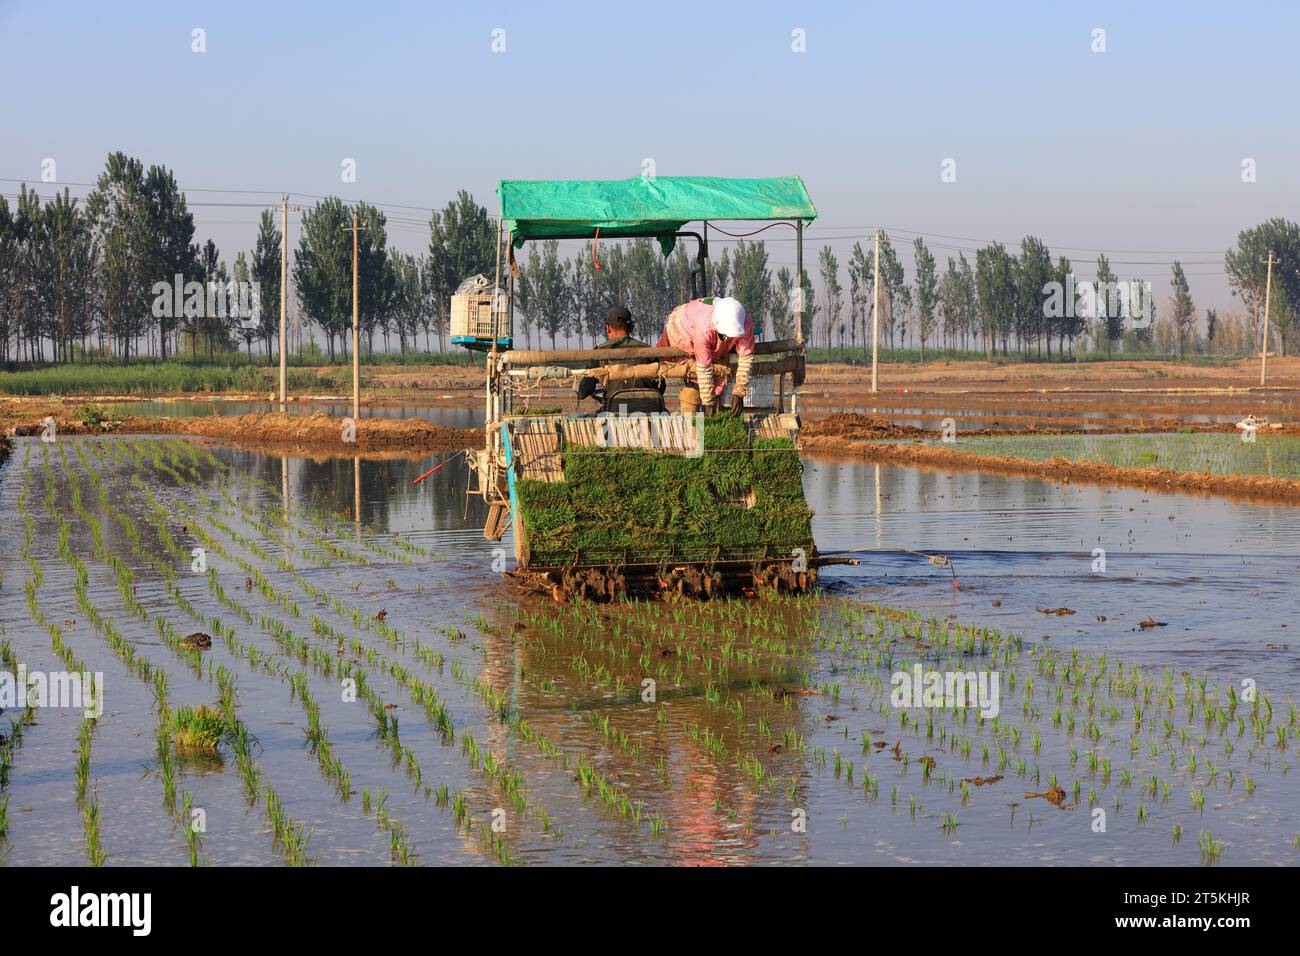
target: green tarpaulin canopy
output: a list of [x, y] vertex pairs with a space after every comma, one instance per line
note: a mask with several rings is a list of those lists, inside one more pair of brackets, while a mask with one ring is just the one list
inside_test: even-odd
[[611, 237], [657, 237], [666, 255], [674, 247], [674, 234], [688, 222], [712, 220], [814, 220], [817, 214], [800, 177], [745, 179], [708, 177], [637, 177], [615, 181], [552, 181], [502, 180], [498, 188], [502, 214], [512, 242], [517, 247], [531, 239]]

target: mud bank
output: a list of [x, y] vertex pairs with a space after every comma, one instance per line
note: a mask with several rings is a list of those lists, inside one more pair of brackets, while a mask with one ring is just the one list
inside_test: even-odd
[[1161, 468], [1120, 467], [1090, 462], [1075, 462], [1065, 458], [1055, 458], [1039, 461], [1009, 456], [985, 455], [941, 447], [865, 441], [850, 442], [839, 439], [833, 442], [805, 442], [805, 450], [835, 455], [849, 454], [875, 462], [933, 468], [970, 470], [1022, 477], [1034, 477], [1067, 482], [1083, 482], [1102, 485], [1124, 485], [1165, 492], [1229, 495], [1253, 500], [1300, 504], [1300, 481], [1257, 476], [1219, 475], [1203, 472], [1184, 472]]
[[[808, 450], [830, 452], [838, 451], [855, 452], [860, 442], [886, 439], [935, 438], [940, 435], [940, 428], [926, 429], [908, 425], [898, 425], [885, 418], [857, 413], [834, 413], [823, 417], [803, 420], [800, 432], [801, 445]], [[1188, 421], [1175, 418], [1151, 418], [1108, 424], [1105, 431], [1111, 434], [1166, 434], [1180, 432], [1211, 433], [1237, 433], [1235, 424], [1222, 422]], [[979, 428], [962, 428], [958, 422], [958, 432], [963, 437], [1025, 435], [1074, 435], [1082, 433], [1080, 428], [1055, 425], [1031, 424], [1019, 427]], [[1260, 434], [1300, 434], [1300, 423], [1286, 422], [1259, 425]]]
[[[457, 429], [431, 424], [420, 419], [362, 418], [355, 423], [355, 441], [344, 441], [343, 419], [325, 414], [253, 413], [239, 416], [171, 417], [128, 416], [89, 426], [78, 419], [55, 417], [57, 433], [67, 435], [130, 434], [162, 434], [203, 436], [246, 447], [306, 450], [336, 455], [376, 453], [418, 454], [439, 451], [457, 451], [481, 444], [483, 432], [478, 429]], [[17, 436], [40, 435], [45, 427], [41, 419], [13, 426], [10, 433]]]
[[831, 451], [842, 450], [851, 452], [858, 442], [888, 439], [935, 437], [934, 433], [913, 426], [897, 425], [887, 419], [858, 413], [836, 413], [810, 420], [801, 416], [800, 445], [808, 450]]

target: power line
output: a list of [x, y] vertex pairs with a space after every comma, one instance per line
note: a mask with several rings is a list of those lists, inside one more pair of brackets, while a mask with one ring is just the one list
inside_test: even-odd
[[[17, 183], [30, 186], [30, 191], [40, 196], [40, 186], [54, 187], [56, 193], [61, 193], [68, 187], [95, 189], [98, 184], [66, 181], [33, 183], [29, 179], [0, 177], [0, 182]], [[262, 195], [279, 197], [284, 191], [260, 190], [230, 187], [192, 187], [186, 186], [177, 188], [182, 193], [200, 193]], [[362, 203], [378, 208], [388, 208], [412, 211], [427, 212], [432, 216], [437, 210], [431, 206], [406, 204], [356, 199], [349, 202]], [[242, 205], [252, 208], [270, 208], [278, 206], [278, 202], [236, 204], [230, 203], [190, 201], [187, 206], [225, 206]], [[319, 201], [329, 198], [337, 198], [349, 203], [343, 197], [297, 192], [289, 192], [288, 196]], [[17, 199], [17, 194], [5, 194]], [[84, 200], [86, 196], [73, 196]]]
[[[961, 243], [976, 243], [975, 247], [950, 246], [932, 242], [933, 247], [958, 249], [968, 251], [997, 242], [1013, 248], [1018, 242], [956, 235], [891, 226], [841, 225], [813, 223], [806, 227], [804, 236], [835, 241], [859, 240], [869, 242], [870, 233], [879, 227], [885, 234], [893, 233], [937, 239], [946, 239]], [[1062, 251], [1130, 255], [1190, 256], [1195, 255], [1221, 256], [1220, 250], [1116, 249], [1059, 244], [1045, 241], [1045, 245]], [[219, 193], [280, 196], [283, 191], [259, 190], [236, 187], [178, 187], [182, 193]], [[427, 212], [432, 216], [437, 210], [430, 206], [358, 199], [351, 201], [377, 207]], [[187, 204], [197, 207], [264, 208], [261, 203], [195, 202]], [[725, 236], [741, 239], [766, 230], [780, 223], [772, 223], [750, 233], [735, 235], [713, 223], [713, 229]], [[40, 186], [96, 188], [96, 184], [68, 182], [33, 184], [33, 192]], [[329, 198], [344, 198], [303, 192], [289, 191], [288, 196], [320, 201]], [[795, 236], [771, 236], [765, 242], [794, 242]], [[400, 221], [423, 225], [428, 222], [393, 216], [389, 222]], [[29, 183], [27, 179], [0, 177], [0, 182]], [[824, 236], [820, 233], [832, 231], [849, 233], [842, 236]], [[1127, 261], [1122, 264], [1145, 264], [1140, 261]], [[266, 208], [279, 203], [266, 203]]]
[[[1043, 240], [1044, 246], [1071, 251], [1128, 254], [1172, 255], [1221, 255], [1220, 250], [1153, 250], [1131, 249], [1107, 249], [1059, 244]], [[997, 242], [1005, 246], [1016, 246], [1016, 242], [1000, 242], [996, 240], [947, 235], [939, 233], [925, 233], [900, 227], [889, 227], [881, 226], [882, 230], [923, 236], [930, 235], [936, 237], [976, 243], [985, 246]]]
[[[1211, 260], [1198, 259], [1178, 260], [1185, 266], [1222, 266], [1219, 251], [1174, 250], [1108, 249], [1085, 246], [1045, 244], [1062, 252], [1081, 252], [1105, 254], [1170, 256], [1170, 259], [1130, 259], [1109, 260], [1115, 266], [1171, 266], [1175, 258], [1181, 255], [1217, 257]], [[974, 254], [995, 240], [890, 226], [879, 229], [903, 246], [908, 236], [931, 240], [926, 247], [942, 251]], [[806, 227], [805, 238], [827, 245], [841, 245], [848, 242], [870, 242], [870, 233], [878, 227], [816, 223]], [[280, 196], [280, 191], [250, 189], [241, 187], [178, 187], [182, 193]], [[273, 209], [278, 203], [195, 200], [186, 203], [195, 209]], [[711, 241], [719, 245], [734, 245], [784, 222], [773, 222], [747, 233], [733, 233], [714, 223]], [[385, 224], [399, 231], [429, 228], [429, 221], [406, 216], [385, 216]], [[354, 199], [349, 204], [365, 203], [376, 208], [428, 212], [432, 218], [438, 211], [428, 206]], [[94, 189], [97, 184], [70, 182], [33, 184], [32, 191], [40, 198], [39, 186], [53, 186], [57, 195], [71, 187]], [[768, 243], [790, 243], [798, 241], [796, 236], [771, 235], [757, 241]], [[288, 192], [288, 196], [319, 201], [330, 198], [346, 199], [302, 192]], [[219, 220], [202, 222], [204, 226], [255, 225], [237, 221]], [[1188, 277], [1221, 277], [1223, 272], [1187, 271]], [[1133, 274], [1132, 278], [1166, 278], [1163, 273]], [[1088, 262], [1070, 264], [1081, 273], [1091, 267]], [[0, 177], [0, 182], [27, 184], [28, 180]], [[1017, 242], [1001, 242], [1006, 248], [1015, 249]], [[790, 265], [782, 259], [774, 256], [773, 264]], [[18, 193], [0, 193], [7, 198], [18, 199]], [[76, 200], [84, 201], [87, 197], [75, 195]], [[934, 242], [935, 238], [950, 242]]]

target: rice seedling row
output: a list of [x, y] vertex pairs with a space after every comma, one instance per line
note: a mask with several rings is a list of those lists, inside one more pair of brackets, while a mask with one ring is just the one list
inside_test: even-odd
[[[1219, 675], [1149, 664], [1151, 649], [1108, 651], [1024, 639], [993, 628], [825, 594], [766, 600], [545, 605], [524, 598], [448, 608], [451, 591], [420, 597], [424, 588], [464, 578], [465, 570], [416, 566], [414, 552], [327, 509], [287, 506], [277, 483], [239, 474], [243, 453], [216, 455], [191, 441], [67, 444], [68, 464], [104, 476], [72, 509], [104, 518], [103, 545], [133, 576], [94, 552], [114, 607], [120, 601], [132, 635], [140, 620], [127, 594], [152, 612], [159, 597], [255, 638], [230, 667], [260, 701], [265, 683], [287, 687], [296, 722], [330, 728], [326, 743], [355, 776], [372, 754], [350, 749], [362, 726], [401, 780], [367, 772], [358, 819], [399, 819], [423, 858], [420, 798], [448, 809], [447, 827], [497, 860], [583, 859], [591, 846], [602, 860], [641, 844], [646, 858], [795, 859], [983, 859], [1007, 844], [1022, 857], [1050, 847], [1061, 860], [1149, 852], [1153, 839], [1171, 862], [1259, 861], [1297, 852], [1290, 839], [1270, 849], [1258, 820], [1293, 794], [1289, 763], [1297, 732], [1295, 708], [1262, 681], [1257, 697]], [[996, 673], [1001, 679], [1001, 709], [982, 715], [972, 699], [897, 704], [893, 679], [919, 666], [925, 673]], [[358, 712], [331, 710], [341, 663], [366, 675]], [[507, 840], [480, 823], [485, 797], [529, 821]], [[432, 733], [398, 732], [391, 702], [420, 707]], [[32, 529], [16, 519], [11, 540], [52, 540], [60, 529], [43, 518]], [[1089, 814], [1105, 809], [1113, 836], [1089, 837]], [[207, 551], [211, 570], [189, 575], [190, 549]], [[203, 669], [208, 680], [229, 649], [223, 637]], [[267, 458], [253, 474], [275, 479], [277, 461]], [[109, 509], [131, 498], [126, 525]], [[792, 830], [790, 815], [807, 814], [808, 831]], [[10, 558], [36, 574], [23, 546]], [[307, 682], [306, 703], [294, 690], [295, 672]], [[428, 773], [470, 786], [435, 786]], [[322, 769], [339, 807], [337, 777]], [[100, 601], [98, 566], [88, 596]]]
[[[97, 793], [91, 785], [91, 753], [96, 726], [95, 719], [83, 714], [78, 731], [74, 774], [76, 801], [82, 816], [84, 843], [87, 861], [93, 867], [102, 866], [108, 855], [101, 836], [101, 809]], [[25, 582], [26, 603], [32, 620], [48, 634], [52, 651], [70, 673], [90, 673], [91, 669], [75, 655], [61, 626], [43, 613], [37, 596], [38, 578], [34, 575]], [[47, 511], [58, 521], [60, 553], [69, 553], [67, 522], [57, 508], [48, 446], [42, 446], [46, 490], [45, 501]], [[87, 701], [91, 710], [99, 701]]]
[[[478, 697], [488, 709], [534, 746], [541, 755], [552, 760], [559, 758], [566, 767], [567, 760], [557, 746], [510, 710], [504, 698], [479, 676], [473, 677], [453, 663], [453, 677], [467, 692]], [[392, 645], [400, 648], [411, 647], [416, 657], [428, 664], [442, 661], [441, 655], [419, 640], [408, 640], [405, 635], [385, 623], [344, 604], [334, 596], [328, 599], [340, 618], [361, 629], [375, 631]], [[642, 811], [609, 785], [608, 779], [580, 759], [579, 777], [584, 793], [595, 791], [601, 796], [602, 803], [614, 809], [621, 818], [639, 821]], [[474, 767], [478, 767], [478, 746], [471, 735], [468, 745], [462, 735], [462, 748]], [[285, 568], [309, 594], [321, 600], [324, 596], [292, 568]], [[329, 634], [333, 631], [313, 616], [313, 628], [319, 634]], [[397, 671], [389, 661], [385, 667], [410, 685], [408, 671]], [[543, 829], [550, 831], [549, 815], [542, 811], [538, 816], [543, 822]], [[507, 795], [518, 804], [520, 799], [517, 793], [510, 792], [513, 788], [507, 786]], [[257, 547], [255, 543], [246, 540], [241, 543], [246, 547]], [[373, 650], [366, 650], [367, 655], [377, 655]], [[264, 552], [259, 557], [270, 559]]]
[[[961, 783], [963, 794], [963, 800], [970, 800], [970, 786], [964, 780]], [[957, 783], [956, 780], [949, 779], [945, 781], [948, 783], [949, 790], [953, 790]], [[926, 778], [930, 777], [930, 768], [933, 763], [923, 763], [922, 767], [926, 767]], [[1159, 784], [1161, 792], [1167, 790], [1167, 783], [1163, 782]], [[1016, 728], [1010, 733], [1018, 736], [1022, 732], [1021, 728]], [[1041, 772], [1036, 770], [1036, 779], [1041, 779]], [[848, 770], [845, 774], [852, 779], [852, 770]], [[969, 741], [963, 741], [963, 745], [968, 748], [970, 747]], [[751, 759], [748, 766], [755, 767], [755, 762]], [[761, 775], [761, 770], [755, 770], [755, 775]], [[846, 765], [843, 761], [838, 761], [841, 767]], [[933, 727], [933, 718], [930, 718], [930, 726]], [[944, 734], [943, 728], [940, 728], [940, 735]], [[1096, 731], [1093, 731], [1093, 736], [1097, 736]], [[1000, 755], [1000, 762], [1005, 758]], [[1096, 727], [1095, 723], [1092, 727]]]
[[[351, 778], [321, 722], [319, 703], [311, 693], [306, 672], [291, 668], [282, 661], [272, 659], [238, 640], [233, 629], [218, 618], [204, 619], [177, 588], [174, 566], [140, 551], [168, 581], [168, 589], [177, 604], [199, 623], [212, 628], [236, 657], [246, 659], [254, 669], [279, 678], [289, 686], [292, 698], [298, 701], [307, 716], [307, 739], [324, 777], [332, 782], [345, 803], [352, 797]], [[397, 720], [388, 714], [385, 703], [366, 682], [364, 671], [353, 670], [351, 663], [312, 648], [278, 622], [264, 616], [258, 621], [288, 656], [317, 665], [318, 673], [335, 678], [350, 678], [357, 682], [358, 691], [379, 723], [379, 740], [393, 750], [395, 766], [399, 761], [407, 774], [431, 796], [432, 790], [423, 780], [423, 774], [409, 747], [403, 746], [397, 734]], [[387, 811], [376, 816], [376, 822], [388, 837], [394, 861], [404, 865], [414, 864], [416, 856], [410, 837], [401, 823]], [[219, 583], [214, 569], [210, 569], [206, 579], [219, 602], [251, 624], [252, 614], [227, 594]], [[148, 499], [160, 533], [166, 531], [165, 512], [149, 493]], [[182, 559], [188, 556], [167, 531], [165, 542], [173, 557]], [[207, 542], [219, 553], [225, 554], [221, 544], [210, 537]]]
[[[101, 485], [101, 502], [123, 527], [136, 552], [165, 575], [169, 593], [181, 608], [202, 625], [209, 626], [220, 635], [237, 659], [243, 651], [253, 665], [268, 663], [238, 641], [233, 630], [218, 618], [204, 619], [178, 590], [173, 569], [142, 549], [138, 532], [130, 518], [110, 506]], [[283, 811], [283, 806], [272, 789], [266, 803], [277, 843], [283, 847], [290, 863], [305, 863], [306, 833], [302, 827], [293, 823]], [[249, 732], [235, 714], [233, 707], [234, 694], [230, 692], [222, 695], [228, 703], [223, 707], [223, 718], [228, 725], [249, 799], [254, 800], [258, 792], [257, 782], [260, 772], [253, 764], [248, 746]], [[170, 624], [160, 615], [153, 620], [165, 642], [182, 658], [193, 660], [200, 658], [199, 651], [186, 649]], [[341, 765], [330, 757], [328, 739], [320, 740], [323, 735], [316, 720], [317, 751], [325, 750], [322, 765], [326, 771], [340, 771]], [[214, 720], [215, 714], [201, 706], [197, 708], [185, 708], [182, 714], [187, 724]], [[219, 667], [217, 673], [219, 687], [223, 679], [233, 686], [233, 676]], [[399, 841], [402, 859], [410, 861], [410, 854], [403, 841]], [[264, 667], [263, 672], [278, 673], [273, 669]], [[164, 777], [168, 776], [168, 766], [164, 763]], [[97, 476], [91, 470], [92, 480]]]
[[[263, 797], [274, 841], [291, 865], [305, 864], [308, 834], [304, 826], [292, 820], [285, 812], [272, 784], [265, 780], [252, 755], [251, 735], [235, 708], [235, 676], [218, 664], [213, 672], [220, 694], [220, 707], [183, 704], [173, 710], [168, 701], [168, 680], [165, 670], [150, 664], [135, 649], [108, 615], [103, 614], [90, 602], [84, 587], [89, 575], [80, 559], [69, 552], [65, 555], [76, 569], [78, 601], [98, 632], [139, 679], [152, 687], [157, 709], [156, 750], [159, 778], [164, 790], [164, 805], [184, 832], [190, 865], [200, 863], [201, 830], [192, 824], [193, 794], [185, 790], [177, 801], [177, 754], [214, 752], [221, 741], [230, 741], [250, 805]], [[134, 573], [118, 558], [103, 551], [104, 532], [98, 518], [80, 506], [81, 480], [65, 459], [63, 475], [80, 516], [91, 527], [97, 555], [118, 573], [124, 601], [132, 612], [145, 623], [151, 623], [166, 647], [200, 679], [204, 672], [201, 652], [184, 644], [172, 624], [162, 614], [152, 615], [135, 597]], [[131, 518], [111, 503], [105, 486], [96, 471], [88, 465], [80, 442], [76, 447], [78, 458], [96, 487], [103, 512], [121, 526], [136, 554], [156, 564], [156, 559], [143, 549], [139, 530]], [[236, 643], [233, 632], [221, 629], [231, 643]], [[168, 589], [184, 601], [169, 578]]]
[[[393, 533], [382, 538], [368, 528], [359, 528], [325, 508], [294, 500], [287, 503], [287, 513], [276, 515], [271, 511], [271, 518], [283, 527], [308, 536], [319, 545], [322, 540], [319, 533], [332, 532], [338, 541], [346, 536], [355, 538], [365, 549], [382, 558], [409, 564], [416, 558], [438, 560], [442, 556]], [[198, 478], [198, 465], [206, 465], [218, 471], [230, 482], [235, 482], [247, 490], [258, 490], [276, 496], [281, 490], [265, 480], [241, 472], [215, 456], [206, 448], [189, 441], [178, 439], [160, 443], [171, 452], [178, 452], [190, 461], [192, 475]], [[340, 548], [336, 556], [363, 565], [370, 562], [366, 556]], [[230, 500], [226, 487], [222, 486], [222, 495]], [[316, 529], [316, 533], [305, 530], [304, 521], [307, 528]], [[293, 521], [294, 516], [303, 520]]]
[[[698, 700], [721, 719], [742, 721], [746, 712], [738, 696], [722, 695], [723, 688], [745, 688], [772, 703], [778, 699], [778, 692], [755, 675], [743, 679], [731, 678], [725, 686], [715, 682], [719, 672], [711, 671], [705, 657], [696, 658], [698, 682], [687, 686], [679, 664], [675, 684], [661, 693], [656, 687], [657, 707], [639, 709], [643, 676], [627, 679], [615, 675], [612, 669], [628, 665], [629, 647], [591, 636], [606, 634], [603, 628], [569, 630], [559, 619], [526, 611], [522, 615], [533, 626], [541, 626], [548, 637], [596, 647], [611, 660], [608, 668], [588, 662], [581, 650], [556, 654], [554, 667], [565, 667], [579, 678], [562, 687], [572, 704], [581, 688], [603, 693], [621, 713], [642, 717], [637, 723], [647, 723], [645, 715], [653, 711], [652, 728], [657, 739], [653, 786], [659, 792], [671, 782], [666, 760], [668, 748], [660, 736], [673, 722], [682, 736], [695, 742], [710, 758], [734, 763], [747, 783], [774, 791], [777, 776], [758, 755], [738, 749], [734, 753], [710, 730], [686, 721], [669, 721], [665, 707], [677, 699]], [[615, 760], [624, 754], [640, 762], [645, 752], [639, 735], [621, 730], [609, 711], [590, 709], [587, 718]], [[771, 748], [771, 752], [801, 753], [798, 731], [782, 731], [781, 737], [789, 743]], [[526, 631], [516, 633], [513, 639], [546, 656], [547, 644], [529, 641]], [[576, 606], [571, 609], [573, 615], [585, 620], [595, 606]], [[641, 676], [650, 672], [645, 652], [637, 659]], [[770, 718], [759, 714], [757, 723], [771, 737]], [[554, 694], [556, 675], [553, 669], [543, 690]], [[667, 824], [652, 817], [653, 831], [661, 833]], [[617, 623], [611, 630], [629, 637]], [[721, 676], [729, 677], [724, 667]], [[780, 678], [791, 676], [783, 671]]]
[[[403, 744], [397, 732], [397, 718], [386, 711], [389, 706], [369, 685], [364, 671], [356, 671], [340, 655], [346, 638], [315, 615], [310, 616], [314, 632], [335, 642], [338, 650], [333, 653], [314, 647], [281, 622], [262, 614], [257, 620], [258, 625], [287, 653], [312, 666], [324, 676], [351, 677], [358, 681], [358, 693], [366, 700], [379, 725], [379, 738], [392, 748], [395, 767], [399, 762], [418, 788], [422, 788], [426, 799], [436, 794], [428, 783], [411, 748]], [[518, 774], [512, 774], [498, 755], [490, 754], [480, 760], [477, 744], [466, 748], [472, 769], [483, 771], [489, 786], [499, 786], [506, 797], [529, 818], [535, 811], [523, 795]], [[188, 527], [218, 556], [237, 562], [242, 559], [204, 529], [199, 515], [191, 510], [187, 511]], [[451, 733], [450, 721], [430, 704], [431, 698], [420, 689], [422, 685], [408, 674], [405, 685], [415, 701], [429, 704], [432, 724]], [[223, 591], [214, 569], [210, 568], [207, 577], [214, 594], [224, 604], [251, 624], [254, 615]], [[509, 862], [509, 851], [504, 841], [489, 827], [478, 824], [481, 841], [502, 862]], [[282, 607], [291, 606], [291, 602], [268, 582], [272, 592], [268, 599]], [[380, 658], [381, 663], [401, 681], [405, 672], [402, 666]], [[457, 811], [457, 823], [469, 829], [473, 822], [468, 813]], [[165, 521], [166, 512], [157, 502], [150, 500], [157, 521]], [[453, 807], [462, 809], [466, 803], [458, 798]], [[548, 820], [544, 809], [536, 814]], [[384, 817], [388, 825], [393, 825], [392, 817]], [[438, 794], [445, 794], [447, 788], [439, 787]], [[360, 650], [359, 644], [354, 641], [354, 649]]]
[[[25, 699], [18, 713], [10, 715], [8, 732], [0, 736], [0, 838], [6, 837], [10, 824], [9, 809], [10, 795], [8, 789], [16, 754], [22, 745], [26, 729], [36, 721], [36, 710], [29, 699]], [[0, 663], [12, 674], [18, 674], [22, 665], [8, 640], [0, 638]]]
[[[883, 686], [878, 667], [904, 668], [918, 661], [968, 666], [971, 654], [989, 655], [994, 647], [1003, 647], [1007, 664], [1017, 663], [1024, 652], [1024, 642], [1007, 642], [995, 632], [961, 628], [948, 622], [921, 622], [908, 614], [880, 608], [856, 609], [846, 605], [839, 610], [849, 612], [838, 634], [823, 634], [815, 641], [847, 650], [853, 643], [868, 639], [875, 649], [860, 651], [858, 664], [843, 655], [835, 666], [866, 687], [875, 686], [875, 698], [870, 703], [886, 724], [896, 710], [881, 700]], [[1117, 699], [1102, 701], [1069, 685], [1080, 683], [1091, 665], [1106, 673], [1106, 662], [1095, 665], [1075, 651], [1065, 669], [1066, 688], [1060, 691], [1063, 701], [1068, 692], [1071, 706], [1093, 714], [1088, 720], [1078, 719], [1083, 736], [1095, 749], [1120, 739], [1109, 728], [1125, 717], [1142, 722], [1141, 708], [1121, 710], [1121, 699], [1144, 696], [1149, 699], [1155, 690], [1139, 673], [1125, 672], [1123, 662], [1113, 660], [1104, 693]], [[1007, 743], [997, 745], [999, 770], [1014, 765], [1015, 771], [1029, 780], [1030, 762], [1015, 754], [1022, 748], [1034, 752], [1032, 780], [1041, 781], [1042, 771], [1036, 758], [1043, 744], [1040, 731], [1003, 720], [990, 721], [993, 737]], [[949, 729], [943, 710], [930, 709], [914, 720], [904, 711], [899, 715], [900, 729], [923, 745], [938, 746], [967, 758], [979, 740]], [[879, 794], [879, 780], [855, 765], [850, 757], [835, 748], [815, 747], [813, 753], [815, 767], [834, 767], [834, 776], [851, 783], [856, 778], [872, 796]], [[768, 776], [761, 763], [751, 754], [734, 750], [724, 737], [695, 725], [685, 728], [709, 752], [720, 758], [730, 756], [758, 781]], [[1224, 729], [1226, 712], [1223, 703], [1216, 704], [1204, 677], [1194, 682], [1186, 676], [1184, 702], [1193, 717], [1198, 707], [1206, 707], [1211, 722]], [[1255, 705], [1264, 716], [1253, 718], [1251, 723], [1256, 747], [1268, 737], [1270, 726], [1274, 740], [1284, 747], [1288, 736], [1294, 736], [1293, 718], [1269, 724], [1270, 705], [1265, 694]], [[950, 795], [959, 789], [963, 805], [972, 799], [972, 782], [935, 769], [933, 759], [921, 761], [923, 783], [939, 783]], [[1180, 741], [1192, 749], [1176, 758], [1177, 773], [1195, 776], [1199, 758], [1194, 739], [1203, 747], [1206, 739], [1184, 728]], [[1147, 794], [1168, 802], [1172, 791], [1169, 777], [1139, 770], [1138, 781]], [[1056, 677], [1061, 664], [1055, 653], [1036, 653], [1030, 649], [1033, 666], [1040, 676]], [[838, 701], [842, 693], [839, 682], [823, 682], [816, 694], [829, 701]], [[1027, 700], [1021, 706], [1029, 724], [1041, 719], [1041, 704]], [[897, 642], [911, 645], [919, 653], [899, 659], [892, 646]], [[1163, 685], [1166, 709], [1173, 709], [1170, 674]], [[899, 745], [896, 761], [905, 769], [914, 761]], [[1150, 810], [1145, 802], [1140, 802], [1139, 820], [1149, 820]], [[1142, 743], [1129, 734], [1129, 752], [1136, 752]], [[1058, 722], [1074, 731], [1068, 713]], [[861, 624], [869, 619], [875, 624], [870, 635]], [[1073, 793], [1077, 800], [1082, 785], [1076, 780]], [[961, 709], [961, 720], [969, 721], [969, 711]], [[1008, 675], [1013, 684], [1019, 675], [1013, 669]], [[899, 793], [893, 789], [890, 800], [896, 803]], [[705, 606], [711, 611], [721, 606], [718, 602]], [[871, 739], [864, 733], [862, 741], [864, 749]], [[1054, 787], [1058, 783], [1053, 775], [1048, 782]], [[854, 704], [861, 707], [854, 688]], [[661, 607], [657, 614], [673, 613]], [[1094, 669], [1092, 679], [1101, 681]], [[1243, 732], [1246, 720], [1239, 718]], [[982, 752], [991, 755], [986, 744]]]

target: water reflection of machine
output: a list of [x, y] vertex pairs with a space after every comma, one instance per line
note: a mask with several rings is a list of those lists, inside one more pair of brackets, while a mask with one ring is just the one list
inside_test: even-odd
[[[802, 274], [802, 230], [817, 214], [800, 179], [727, 179], [692, 177], [636, 178], [620, 181], [501, 181], [499, 188], [501, 225], [496, 282], [477, 281], [459, 310], [453, 304], [453, 341], [486, 354], [486, 430], [484, 447], [467, 452], [473, 493], [481, 494], [489, 508], [485, 537], [499, 541], [513, 523], [519, 572], [557, 589], [613, 596], [631, 587], [706, 593], [729, 586], [804, 589], [814, 580], [818, 560], [809, 530], [797, 540], [736, 539], [711, 546], [686, 546], [653, 538], [611, 535], [607, 547], [593, 548], [579, 542], [541, 547], [521, 514], [520, 486], [565, 482], [565, 456], [594, 446], [639, 449], [657, 454], [696, 457], [704, 453], [702, 417], [638, 413], [661, 408], [657, 395], [639, 395], [629, 384], [648, 379], [680, 383], [693, 374], [692, 356], [675, 348], [524, 350], [514, 348], [513, 315], [518, 268], [514, 252], [528, 240], [573, 239], [592, 241], [594, 257], [602, 240], [654, 238], [666, 257], [680, 240], [696, 242], [689, 280], [692, 299], [709, 295], [708, 248], [710, 221], [760, 221], [793, 229], [796, 241], [796, 274]], [[801, 297], [794, 297], [794, 339], [757, 342], [752, 374], [756, 384], [741, 418], [749, 443], [732, 451], [748, 452], [754, 443], [775, 453], [788, 446], [797, 468], [795, 390], [803, 382], [805, 365]], [[595, 377], [606, 398], [599, 416], [516, 410], [515, 398], [546, 385], [569, 385], [578, 377]], [[719, 508], [765, 509], [772, 506], [751, 488], [747, 495], [713, 501]], [[800, 485], [795, 493], [805, 512]], [[698, 506], [702, 489], [691, 492]]]

